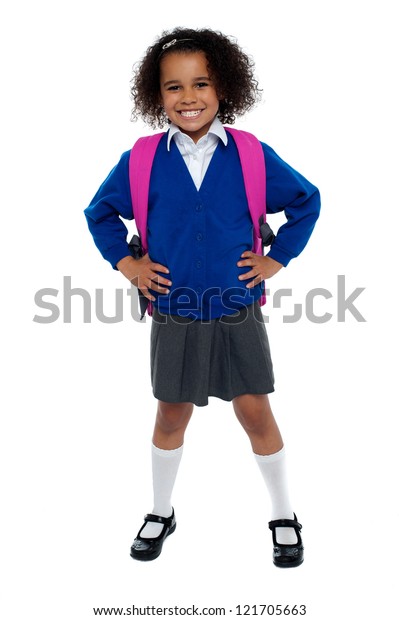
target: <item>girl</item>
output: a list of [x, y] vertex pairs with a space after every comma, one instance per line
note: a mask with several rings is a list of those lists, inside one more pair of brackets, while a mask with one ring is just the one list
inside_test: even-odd
[[285, 448], [267, 396], [274, 388], [273, 370], [266, 331], [259, 305], [264, 280], [273, 276], [305, 247], [318, 216], [320, 203], [318, 190], [277, 156], [270, 147], [262, 142], [267, 174], [267, 209], [269, 213], [284, 211], [288, 221], [279, 229], [268, 255], [262, 256], [252, 253], [253, 230], [237, 148], [223, 126], [253, 107], [260, 95], [251, 60], [230, 37], [208, 29], [178, 29], [165, 33], [150, 47], [136, 68], [132, 82], [133, 119], [142, 118], [153, 128], [169, 125], [158, 146], [152, 167], [147, 220], [148, 253], [137, 260], [131, 256], [126, 239], [127, 231], [120, 217], [131, 220], [133, 216], [129, 184], [129, 152], [124, 153], [85, 211], [90, 230], [102, 255], [154, 304], [151, 338], [151, 375], [154, 395], [158, 401], [152, 448], [154, 504], [131, 547], [131, 556], [138, 560], [153, 560], [161, 553], [164, 540], [177, 528], [171, 497], [183, 450], [184, 435], [195, 405], [206, 406], [210, 395], [232, 402], [235, 414], [247, 434], [271, 498], [272, 512], [273, 563], [280, 567], [295, 567], [303, 562], [301, 526], [290, 505], [285, 468]]

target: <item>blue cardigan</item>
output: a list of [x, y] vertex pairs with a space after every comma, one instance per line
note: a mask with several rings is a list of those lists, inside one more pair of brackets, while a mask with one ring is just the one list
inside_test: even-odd
[[[155, 156], [151, 175], [148, 218], [148, 246], [151, 259], [168, 267], [172, 284], [169, 295], [153, 295], [158, 299], [155, 303], [162, 312], [185, 315], [206, 320], [233, 313], [243, 305], [252, 303], [261, 296], [261, 285], [247, 290], [247, 282], [238, 280], [238, 275], [249, 270], [235, 265], [243, 252], [252, 248], [252, 226], [237, 148], [231, 137], [226, 147], [220, 140], [199, 190], [195, 187], [187, 167], [173, 139], [170, 152], [166, 151], [166, 133], [160, 143]], [[284, 210], [287, 220], [280, 228], [268, 255], [285, 266], [304, 249], [319, 215], [320, 199], [318, 189], [287, 164], [268, 146], [262, 143], [265, 158], [267, 179], [267, 210], [269, 214]], [[130, 151], [123, 154], [119, 162], [104, 181], [85, 212], [89, 228], [96, 244], [103, 256], [114, 268], [120, 259], [130, 254], [126, 241], [127, 229], [122, 219], [133, 219], [129, 182], [128, 166]]]

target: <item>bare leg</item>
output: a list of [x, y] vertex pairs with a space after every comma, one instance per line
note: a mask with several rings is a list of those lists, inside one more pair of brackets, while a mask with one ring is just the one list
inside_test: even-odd
[[236, 397], [233, 401], [234, 410], [237, 417], [247, 434], [251, 443], [254, 454], [265, 455], [276, 453], [283, 448], [283, 442], [279, 429], [273, 415], [267, 395], [258, 395], [248, 394]]
[[153, 441], [154, 445], [163, 450], [171, 450], [179, 448], [183, 444], [185, 431], [190, 420], [193, 410], [193, 403], [169, 403], [158, 400], [158, 407], [153, 436]]

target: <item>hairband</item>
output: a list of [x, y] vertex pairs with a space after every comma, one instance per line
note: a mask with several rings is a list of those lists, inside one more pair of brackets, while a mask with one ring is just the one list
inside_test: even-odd
[[183, 42], [186, 41], [194, 41], [194, 39], [189, 38], [186, 38], [182, 39], [173, 39], [169, 42], [165, 43], [162, 47], [162, 50], [165, 50], [174, 45], [177, 43]]

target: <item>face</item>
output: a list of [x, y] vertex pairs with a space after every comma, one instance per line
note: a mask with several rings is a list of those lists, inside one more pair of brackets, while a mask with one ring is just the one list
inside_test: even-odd
[[219, 103], [214, 83], [210, 78], [206, 57], [203, 52], [182, 52], [180, 53], [169, 53], [160, 61], [160, 88], [162, 103], [167, 117], [180, 128], [182, 132], [188, 135], [196, 142], [207, 133], [218, 111]]

